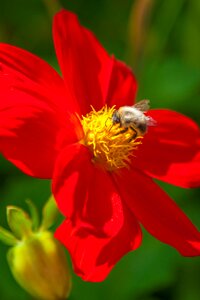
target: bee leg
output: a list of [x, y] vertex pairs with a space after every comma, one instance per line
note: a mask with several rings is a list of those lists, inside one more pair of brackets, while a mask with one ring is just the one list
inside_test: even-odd
[[122, 134], [128, 131], [128, 127], [126, 128], [125, 128], [117, 133], [116, 135], [115, 133], [115, 136], [121, 134]]
[[133, 135], [129, 140], [130, 143], [133, 139], [136, 139], [138, 135], [137, 131], [132, 127], [129, 128], [134, 132]]

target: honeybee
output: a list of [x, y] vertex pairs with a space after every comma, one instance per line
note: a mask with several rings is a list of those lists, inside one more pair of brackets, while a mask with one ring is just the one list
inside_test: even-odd
[[118, 124], [122, 127], [122, 130], [118, 133], [123, 133], [130, 129], [134, 132], [133, 136], [133, 140], [139, 136], [144, 136], [144, 135], [147, 131], [148, 126], [154, 126], [156, 123], [154, 119], [149, 116], [147, 116], [143, 113], [148, 111], [150, 107], [149, 104], [150, 101], [145, 99], [140, 101], [134, 105], [132, 106], [123, 106], [119, 108], [120, 109], [114, 111], [112, 118], [113, 125]]

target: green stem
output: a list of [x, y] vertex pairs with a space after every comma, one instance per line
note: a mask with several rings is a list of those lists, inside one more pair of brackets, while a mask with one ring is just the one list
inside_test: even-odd
[[157, 19], [155, 23], [161, 28], [162, 28], [162, 37], [160, 40], [159, 46], [157, 50], [159, 52], [157, 53], [162, 53], [168, 41], [170, 35], [173, 30], [174, 26], [177, 21], [179, 15], [185, 3], [185, 0], [178, 0], [174, 1], [169, 1], [163, 2], [162, 8], [161, 9], [161, 13], [159, 14]]

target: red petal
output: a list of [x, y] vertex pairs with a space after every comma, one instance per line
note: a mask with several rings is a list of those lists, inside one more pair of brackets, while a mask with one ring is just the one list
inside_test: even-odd
[[123, 62], [118, 61], [113, 58], [113, 67], [111, 76], [110, 81], [109, 88], [107, 96], [107, 102], [108, 106], [112, 107], [114, 104], [118, 108], [121, 106], [129, 105], [129, 106], [133, 105], [135, 100], [137, 89], [137, 83], [135, 78], [130, 68], [126, 66]]
[[3, 86], [3, 81], [7, 88], [10, 88], [11, 92], [15, 91], [19, 89], [25, 92], [29, 89], [31, 89], [31, 95], [33, 96], [39, 94], [47, 97], [49, 102], [51, 102], [55, 109], [58, 109], [63, 112], [68, 111], [70, 107], [69, 100], [69, 96], [66, 91], [66, 88], [62, 79], [54, 69], [44, 61], [38, 57], [26, 51], [11, 45], [0, 43], [0, 73], [1, 89]]
[[148, 177], [141, 173], [130, 170], [123, 170], [120, 174], [115, 174], [115, 179], [118, 184], [122, 196], [136, 217], [152, 235], [154, 235], [157, 239], [174, 247], [184, 256], [195, 256], [200, 255], [200, 234], [188, 218], [170, 198], [165, 192]]
[[70, 220], [65, 221], [57, 230], [55, 235], [66, 247], [69, 251], [71, 255], [75, 271], [84, 280], [96, 282], [104, 280], [114, 266], [126, 253], [139, 247], [142, 236], [140, 228], [134, 217], [126, 210], [124, 210], [125, 217], [123, 226], [119, 232], [111, 237], [107, 237], [101, 238], [92, 234], [88, 229], [83, 226], [79, 226], [79, 223], [73, 226]]
[[132, 162], [134, 167], [140, 168], [144, 172], [150, 176], [181, 187], [195, 187], [200, 186], [200, 131], [197, 125], [190, 119], [183, 115], [173, 111], [167, 110], [150, 110], [149, 115], [157, 122], [156, 126], [149, 127], [148, 133], [144, 136], [143, 143], [139, 147]]
[[55, 159], [57, 155], [58, 141], [60, 138], [60, 128], [64, 132], [63, 128], [69, 127], [67, 132], [65, 129], [65, 134], [68, 135], [70, 141], [75, 136], [73, 128], [69, 124], [67, 113], [65, 113], [66, 105], [63, 106], [65, 98], [64, 87], [63, 81], [55, 71], [47, 64], [35, 56], [25, 51], [9, 45], [0, 44], [0, 118], [0, 150], [6, 158], [12, 162], [23, 171], [33, 176], [46, 178], [51, 177]]
[[91, 160], [91, 156], [86, 147], [80, 144], [75, 144], [65, 148], [61, 153], [56, 163], [53, 181], [53, 192], [59, 207], [62, 212], [74, 222], [78, 220], [85, 226], [87, 225], [88, 229], [99, 234], [108, 235], [112, 235], [121, 228], [123, 221], [122, 207], [121, 200], [114, 186], [109, 173], [95, 167]]
[[108, 85], [112, 68], [112, 60], [90, 31], [81, 26], [78, 21], [76, 15], [66, 10], [63, 10], [55, 15], [53, 28], [54, 40], [57, 55], [64, 78], [66, 84], [74, 97], [78, 103], [81, 111], [77, 113], [86, 114], [91, 110], [91, 105], [97, 110], [101, 109], [105, 102], [104, 98], [107, 93]]

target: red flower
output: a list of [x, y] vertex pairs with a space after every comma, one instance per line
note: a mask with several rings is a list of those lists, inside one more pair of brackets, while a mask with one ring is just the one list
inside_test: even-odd
[[57, 230], [56, 237], [64, 243], [71, 254], [76, 273], [86, 280], [99, 281], [104, 279], [118, 260], [126, 253], [137, 248], [140, 244], [142, 236], [139, 223], [143, 224], [146, 229], [159, 240], [172, 246], [185, 256], [195, 256], [200, 254], [200, 233], [172, 200], [150, 177], [183, 187], [196, 187], [200, 185], [200, 132], [198, 127], [193, 121], [182, 115], [169, 110], [150, 110], [148, 113], [158, 124], [149, 128], [143, 139], [130, 139], [132, 132], [116, 134], [120, 127], [112, 126], [113, 105], [117, 108], [126, 105], [132, 105], [136, 92], [136, 81], [129, 68], [122, 63], [109, 56], [91, 33], [79, 24], [75, 15], [64, 10], [55, 16], [53, 28], [54, 42], [63, 78], [58, 75], [48, 64], [26, 51], [4, 44], [0, 44], [0, 149], [4, 156], [27, 174], [36, 177], [53, 179], [53, 191], [61, 212], [68, 218]]

